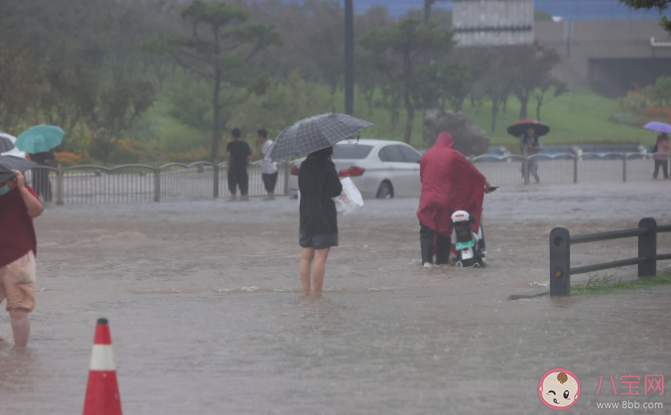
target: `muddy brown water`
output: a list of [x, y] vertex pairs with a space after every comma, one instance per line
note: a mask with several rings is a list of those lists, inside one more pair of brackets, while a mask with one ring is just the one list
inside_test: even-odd
[[[124, 414], [535, 414], [545, 410], [535, 390], [541, 375], [554, 367], [570, 369], [581, 380], [582, 395], [570, 413], [597, 413], [596, 402], [621, 402], [608, 383], [597, 397], [598, 377], [636, 375], [665, 374], [666, 395], [633, 397], [642, 402], [661, 402], [671, 409], [671, 358], [670, 345], [671, 287], [658, 287], [615, 295], [551, 299], [545, 296], [509, 301], [510, 295], [525, 296], [548, 290], [548, 234], [554, 226], [566, 226], [575, 234], [635, 227], [640, 217], [653, 216], [661, 223], [671, 224], [669, 182], [600, 186], [530, 186], [487, 195], [484, 219], [490, 266], [484, 269], [426, 268], [420, 267], [416, 199], [369, 201], [363, 209], [339, 220], [341, 245], [333, 250], [327, 265], [324, 298], [303, 298], [298, 276], [297, 211], [296, 200], [229, 202], [221, 200], [148, 204], [50, 207], [36, 222], [38, 237], [38, 305], [31, 315], [32, 335], [28, 350], [14, 350], [7, 312], [0, 315], [0, 414], [72, 414], [82, 410], [95, 323], [99, 316], [109, 318]], [[581, 245], [571, 253], [575, 266], [637, 255], [635, 238]], [[671, 237], [659, 235], [660, 252], [671, 252]], [[636, 268], [630, 267], [611, 272], [625, 279], [634, 277]], [[578, 275], [573, 283], [585, 282], [588, 275]], [[659, 262], [660, 271], [671, 263]], [[635, 413], [668, 413], [663, 410]]]

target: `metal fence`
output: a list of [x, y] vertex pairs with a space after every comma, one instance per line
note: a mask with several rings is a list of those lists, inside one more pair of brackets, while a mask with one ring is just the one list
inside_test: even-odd
[[[54, 201], [59, 204], [81, 204], [186, 200], [225, 197], [230, 196], [227, 183], [226, 163], [214, 164], [207, 162], [197, 162], [189, 164], [173, 163], [152, 166], [137, 164], [122, 165], [111, 168], [89, 165], [55, 168], [38, 165], [26, 174], [28, 181], [44, 201]], [[532, 183], [529, 164], [536, 161], [541, 182], [553, 184], [588, 183], [651, 180], [654, 168], [653, 155], [638, 153], [583, 153], [574, 154], [566, 153], [549, 156], [541, 154], [528, 157], [512, 155], [498, 157], [485, 155], [469, 159], [492, 183], [501, 186], [514, 186]], [[262, 179], [260, 162], [254, 162], [248, 168], [250, 196], [262, 196], [266, 194]], [[291, 163], [280, 163], [278, 167], [276, 194], [288, 194]]]
[[[513, 186], [523, 184], [530, 184], [533, 180], [530, 173], [530, 163], [536, 162], [541, 182], [554, 184], [591, 183], [621, 181], [625, 182], [651, 180], [655, 166], [652, 158], [656, 155], [664, 155], [668, 161], [669, 155], [661, 153], [654, 154], [634, 153], [613, 153], [585, 153], [573, 154], [567, 153], [552, 155], [537, 154], [527, 157], [516, 155], [509, 155], [497, 157], [487, 155], [470, 158], [471, 162], [487, 177], [490, 182], [502, 186]], [[664, 174], [660, 169], [659, 176], [664, 178]]]
[[[214, 164], [207, 162], [196, 162], [189, 164], [173, 163], [152, 166], [137, 164], [122, 165], [110, 168], [100, 166], [88, 165], [55, 168], [44, 166], [37, 166], [26, 173], [26, 179], [44, 201], [60, 204], [82, 204], [165, 201], [203, 199], [230, 196], [227, 181], [226, 163]], [[266, 195], [260, 162], [254, 162], [248, 168], [250, 196], [261, 196]], [[288, 194], [289, 190], [288, 182], [290, 165], [286, 163], [278, 164], [278, 178], [275, 190], [276, 194]]]
[[[571, 235], [568, 229], [562, 227], [554, 228], [550, 234], [550, 296], [570, 296], [570, 280], [572, 275], [586, 273], [632, 265], [638, 265], [638, 274], [639, 278], [656, 276], [657, 266], [657, 261], [671, 259], [671, 254], [657, 254], [657, 234], [665, 232], [671, 232], [671, 225], [657, 225], [655, 218], [644, 218], [639, 223], [639, 228], [612, 231], [599, 233], [578, 235]], [[610, 240], [630, 237], [638, 237], [638, 257], [625, 259], [577, 267], [571, 267], [570, 252], [571, 246], [577, 244]]]

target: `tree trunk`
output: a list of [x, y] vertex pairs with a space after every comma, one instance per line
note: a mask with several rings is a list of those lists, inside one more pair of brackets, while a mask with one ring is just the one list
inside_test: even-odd
[[536, 119], [539, 121], [541, 121], [541, 107], [543, 103], [542, 99], [540, 99], [537, 101], [536, 112]]
[[215, 70], [214, 92], [213, 97], [213, 132], [211, 150], [211, 162], [216, 165], [218, 157], [219, 141], [221, 139], [220, 122], [220, 100], [221, 74], [219, 70]]
[[496, 124], [498, 112], [500, 104], [499, 100], [497, 99], [492, 99], [492, 127], [491, 125], [492, 132], [496, 132]]
[[528, 103], [529, 99], [528, 97], [522, 98], [518, 97], [521, 104], [520, 113], [520, 120], [524, 120], [527, 119], [528, 111]]
[[405, 143], [409, 144], [411, 140], [412, 131], [415, 113], [415, 110], [412, 103], [410, 95], [410, 91], [413, 75], [413, 71], [411, 59], [408, 51], [406, 51], [404, 58], [404, 76], [405, 80], [404, 95], [404, 103], [407, 113], [406, 129], [404, 139]]
[[407, 121], [406, 126], [404, 139], [405, 143], [410, 144], [413, 126], [415, 114], [415, 110], [410, 101], [408, 92], [406, 92], [406, 97], [405, 102], [406, 100]]

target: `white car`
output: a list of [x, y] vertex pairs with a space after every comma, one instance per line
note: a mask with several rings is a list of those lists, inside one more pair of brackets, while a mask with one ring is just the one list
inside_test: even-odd
[[[333, 160], [341, 178], [349, 176], [361, 193], [364, 198], [419, 197], [421, 192], [420, 171], [420, 162], [422, 155], [412, 147], [402, 142], [369, 139], [346, 140], [337, 144], [334, 148]], [[298, 196], [298, 176], [303, 158], [294, 162], [289, 180], [289, 188], [291, 196]]]

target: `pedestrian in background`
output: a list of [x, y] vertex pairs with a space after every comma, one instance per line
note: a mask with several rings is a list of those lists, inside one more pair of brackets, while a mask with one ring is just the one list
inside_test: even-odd
[[653, 156], [655, 161], [655, 168], [653, 176], [654, 179], [657, 179], [660, 167], [661, 167], [665, 179], [668, 179], [668, 169], [669, 151], [671, 148], [671, 140], [667, 134], [668, 133], [661, 133], [657, 138], [653, 148], [655, 155]]
[[257, 151], [262, 155], [262, 179], [268, 195], [267, 200], [274, 200], [274, 194], [278, 176], [278, 172], [276, 164], [277, 163], [264, 159], [273, 142], [272, 140], [268, 139], [268, 133], [264, 128], [257, 131], [258, 137], [256, 143]]
[[[337, 212], [333, 198], [339, 196], [342, 192], [342, 186], [334, 164], [331, 160], [333, 152], [333, 147], [329, 147], [309, 154], [301, 166], [298, 178], [300, 194], [300, 217], [299, 240], [302, 251], [300, 266], [300, 275], [305, 295], [321, 296], [325, 272], [325, 265], [331, 247], [338, 246]], [[315, 261], [314, 268], [311, 270], [313, 260]]]
[[[51, 202], [53, 194], [51, 184], [49, 178], [49, 170], [45, 169], [33, 169], [33, 185], [38, 196], [42, 197], [42, 200], [46, 202]], [[30, 154], [30, 160], [41, 166], [49, 167], [49, 162], [55, 160], [55, 154], [53, 149], [45, 152]]]
[[[520, 138], [519, 148], [522, 155], [526, 157], [539, 154], [539, 153], [543, 148], [543, 143], [539, 135], [535, 131], [534, 127], [529, 127], [525, 133]], [[528, 164], [529, 174], [533, 176], [536, 182], [539, 184], [540, 180], [538, 169], [538, 162], [536, 158], [528, 159]], [[522, 173], [524, 179], [525, 177], [525, 164], [522, 162]]]
[[18, 170], [13, 170], [14, 176], [0, 183], [0, 302], [7, 300], [6, 309], [9, 313], [16, 348], [27, 346], [30, 334], [30, 323], [27, 315], [35, 308], [36, 256], [36, 238], [32, 219], [41, 215], [43, 207], [36, 194], [25, 182], [24, 176]]
[[248, 178], [247, 167], [250, 161], [251, 155], [251, 150], [249, 146], [246, 142], [241, 140], [241, 131], [238, 127], [231, 131], [231, 140], [227, 146], [227, 154], [228, 184], [232, 202], [236, 200], [237, 187], [240, 187], [241, 200], [245, 201], [248, 200]]

